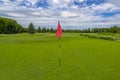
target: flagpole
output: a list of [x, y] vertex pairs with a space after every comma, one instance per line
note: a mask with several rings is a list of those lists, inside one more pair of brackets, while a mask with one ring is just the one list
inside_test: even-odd
[[62, 34], [62, 29], [60, 23], [60, 21], [58, 21], [58, 26], [56, 32], [56, 36], [58, 39], [58, 49], [59, 47], [58, 52], [58, 66], [61, 72], [61, 54], [60, 49], [61, 47], [60, 42]]
[[61, 47], [60, 42], [61, 38], [59, 36], [59, 50], [58, 54], [59, 58], [59, 68], [61, 71], [61, 54], [60, 49]]

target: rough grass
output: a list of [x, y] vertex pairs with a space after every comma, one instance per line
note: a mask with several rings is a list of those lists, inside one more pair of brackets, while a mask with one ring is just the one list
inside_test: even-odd
[[120, 80], [120, 42], [97, 39], [84, 37], [83, 36], [79, 36], [79, 34], [74, 34], [68, 33], [70, 34], [63, 34], [63, 36], [61, 40], [61, 50], [62, 62], [61, 67], [62, 65], [62, 71], [59, 70], [58, 65], [58, 39], [56, 39], [55, 34], [39, 34], [31, 35], [27, 34], [7, 35], [0, 35], [0, 80]]
[[120, 41], [120, 34], [112, 33], [80, 33], [80, 37], [81, 36], [92, 38], [100, 39], [109, 40]]

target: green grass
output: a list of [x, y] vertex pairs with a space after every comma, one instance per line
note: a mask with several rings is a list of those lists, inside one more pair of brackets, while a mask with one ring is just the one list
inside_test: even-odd
[[80, 34], [74, 34], [71, 33], [67, 34], [63, 34], [61, 41], [61, 51], [62, 61], [61, 68], [62, 66], [62, 70], [61, 72], [58, 66], [58, 40], [55, 36], [55, 34], [38, 34], [32, 35], [26, 34], [6, 35], [0, 35], [0, 80], [120, 80], [120, 42], [116, 41], [103, 40], [99, 39], [89, 38], [81, 36], [78, 35]]

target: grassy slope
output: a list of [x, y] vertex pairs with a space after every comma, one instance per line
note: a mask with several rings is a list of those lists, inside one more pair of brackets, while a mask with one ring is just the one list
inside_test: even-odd
[[78, 34], [63, 34], [63, 36], [61, 42], [62, 48], [61, 46], [62, 64], [62, 72], [59, 70], [58, 65], [58, 42], [54, 34], [38, 34], [32, 35], [24, 34], [20, 34], [18, 35], [0, 35], [0, 80], [119, 80], [120, 72], [120, 53], [120, 43], [115, 41], [111, 41], [103, 40], [88, 38], [83, 37]]

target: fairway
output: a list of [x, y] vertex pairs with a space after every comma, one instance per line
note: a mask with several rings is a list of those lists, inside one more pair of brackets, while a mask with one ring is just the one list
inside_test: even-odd
[[120, 42], [118, 41], [103, 40], [101, 39], [89, 38], [82, 36], [81, 36], [77, 33], [63, 33], [63, 35], [61, 41], [61, 54], [62, 58], [61, 59], [61, 63], [62, 71], [59, 70], [58, 57], [58, 40], [55, 36], [55, 34], [46, 33], [44, 34], [40, 33], [42, 34], [36, 34], [32, 35], [26, 34], [3, 35], [2, 33], [0, 36], [0, 80], [120, 80]]

